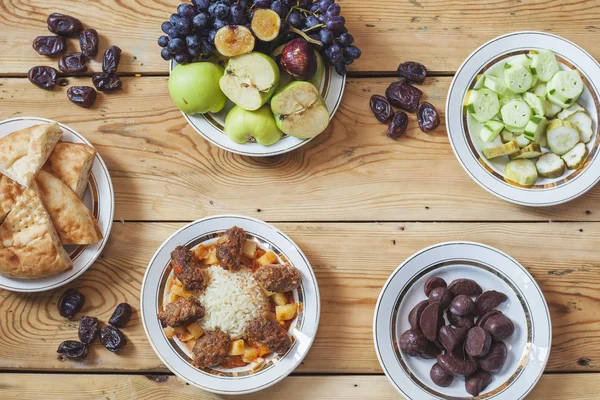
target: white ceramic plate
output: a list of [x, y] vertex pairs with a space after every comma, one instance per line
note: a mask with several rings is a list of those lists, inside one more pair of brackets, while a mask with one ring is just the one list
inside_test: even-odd
[[497, 290], [507, 294], [508, 300], [496, 308], [509, 317], [515, 325], [515, 333], [505, 341], [508, 349], [508, 357], [502, 370], [493, 376], [493, 382], [476, 398], [483, 399], [523, 399], [532, 389], [542, 375], [550, 353], [552, 335], [550, 314], [542, 292], [528, 271], [515, 260], [499, 250], [478, 243], [464, 242], [449, 242], [435, 245], [420, 251], [411, 256], [394, 271], [384, 286], [377, 303], [373, 322], [375, 347], [381, 365], [390, 382], [408, 399], [458, 399], [471, 398], [466, 391], [463, 378], [456, 378], [448, 388], [437, 387], [430, 379], [429, 372], [435, 360], [410, 357], [400, 351], [398, 340], [401, 333], [409, 329], [408, 314], [415, 305], [426, 298], [423, 289], [425, 281], [432, 276], [440, 276], [449, 284], [453, 279], [468, 278], [476, 280], [484, 290]]
[[[110, 176], [107, 167], [98, 152], [92, 168], [89, 182], [84, 194], [83, 200], [98, 222], [103, 238], [101, 242], [83, 246], [67, 245], [65, 248], [73, 261], [73, 269], [46, 278], [34, 279], [17, 279], [0, 276], [0, 288], [18, 292], [39, 292], [54, 289], [64, 285], [75, 279], [85, 272], [98, 258], [107, 242], [111, 230], [114, 213], [114, 192]], [[22, 117], [0, 121], [0, 137], [3, 137], [15, 131], [40, 123], [55, 122], [48, 119], [33, 117]], [[67, 126], [60, 124], [63, 133], [61, 142], [83, 143], [92, 146], [83, 136]]]
[[[141, 300], [142, 320], [150, 343], [161, 361], [174, 373], [189, 383], [204, 390], [221, 394], [243, 394], [255, 392], [266, 388], [280, 381], [292, 372], [301, 362], [308, 352], [317, 333], [320, 315], [320, 298], [317, 282], [312, 269], [306, 257], [292, 240], [276, 228], [264, 222], [247, 217], [230, 215], [208, 217], [191, 223], [176, 232], [162, 244], [149, 263], [142, 285]], [[285, 260], [298, 269], [302, 276], [302, 286], [294, 292], [296, 300], [303, 304], [302, 310], [290, 328], [290, 334], [295, 338], [293, 347], [285, 354], [267, 358], [265, 367], [255, 372], [248, 367], [229, 369], [214, 368], [200, 369], [193, 367], [190, 362], [190, 353], [180, 341], [167, 339], [157, 317], [157, 313], [162, 302], [166, 280], [171, 274], [170, 253], [176, 246], [183, 245], [191, 249], [202, 243], [207, 244], [213, 243], [218, 234], [223, 233], [235, 225], [245, 230], [249, 239], [258, 242], [261, 248], [274, 251], [281, 260]]]
[[[228, 100], [225, 108], [218, 113], [197, 114], [191, 115], [181, 112], [191, 126], [202, 136], [211, 143], [227, 151], [241, 155], [261, 157], [280, 155], [299, 148], [313, 139], [301, 139], [289, 136], [285, 136], [278, 142], [272, 145], [268, 146], [261, 145], [255, 142], [250, 142], [243, 144], [239, 144], [229, 139], [223, 130], [225, 119], [227, 114], [234, 104]], [[346, 78], [346, 76], [339, 76], [332, 67], [327, 67], [323, 76], [320, 92], [324, 100], [329, 111], [331, 120], [337, 110], [342, 99]], [[170, 72], [175, 67], [176, 63], [171, 60], [170, 67]]]
[[[455, 154], [463, 167], [475, 182], [491, 193], [502, 199], [518, 204], [529, 206], [551, 206], [569, 201], [585, 193], [595, 185], [600, 178], [600, 159], [598, 158], [600, 139], [598, 133], [599, 89], [600, 66], [594, 58], [578, 46], [563, 38], [543, 32], [516, 32], [493, 39], [476, 50], [470, 55], [459, 69], [450, 87], [446, 107], [446, 125], [451, 144]], [[588, 145], [589, 155], [583, 166], [576, 170], [569, 170], [559, 178], [553, 179], [540, 178], [532, 188], [525, 188], [505, 180], [503, 172], [508, 160], [507, 156], [488, 161], [482, 154], [482, 148], [487, 145], [480, 140], [478, 134], [482, 126], [465, 112], [463, 105], [467, 91], [482, 84], [477, 79], [480, 74], [493, 72], [511, 56], [528, 52], [537, 49], [549, 49], [556, 53], [558, 61], [563, 69], [570, 68], [578, 70], [582, 76], [586, 87], [578, 102], [585, 108], [593, 121], [594, 136]]]

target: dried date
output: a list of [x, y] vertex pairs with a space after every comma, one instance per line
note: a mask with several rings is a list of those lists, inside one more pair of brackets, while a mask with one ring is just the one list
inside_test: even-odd
[[112, 352], [116, 352], [126, 344], [126, 338], [119, 329], [112, 326], [104, 326], [100, 331], [100, 339], [105, 348]]
[[488, 372], [482, 371], [478, 371], [473, 374], [465, 378], [465, 388], [467, 392], [473, 396], [478, 396], [492, 381], [492, 376]]
[[71, 102], [83, 107], [87, 108], [92, 106], [96, 102], [97, 92], [92, 87], [84, 86], [71, 86], [67, 91], [67, 96]]
[[437, 355], [437, 363], [448, 373], [454, 376], [467, 376], [472, 374], [477, 371], [477, 363], [472, 360], [462, 360], [452, 356], [448, 354]]
[[85, 301], [85, 297], [82, 293], [75, 289], [69, 289], [61, 296], [57, 304], [58, 310], [61, 316], [65, 317], [71, 320], [82, 307]]
[[120, 60], [122, 50], [117, 46], [111, 46], [105, 51], [103, 59], [102, 68], [103, 72], [107, 73], [112, 74], [116, 73]]
[[120, 328], [125, 326], [129, 321], [131, 317], [132, 313], [132, 307], [127, 303], [120, 303], [116, 308], [113, 313], [108, 322], [113, 326]]
[[67, 47], [67, 43], [66, 38], [59, 36], [39, 36], [34, 39], [33, 44], [33, 48], [41, 55], [55, 55], [66, 51]]
[[441, 305], [442, 309], [446, 309], [451, 303], [453, 299], [451, 292], [445, 287], [437, 287], [431, 291], [428, 298], [430, 304], [438, 301]]
[[419, 104], [423, 92], [405, 81], [391, 83], [386, 90], [386, 97], [391, 104], [409, 112], [415, 112]]
[[438, 127], [440, 123], [440, 119], [437, 111], [434, 106], [426, 102], [422, 102], [424, 103], [419, 104], [417, 111], [417, 118], [420, 129], [424, 132], [429, 132], [433, 130]]
[[424, 65], [420, 63], [416, 62], [412, 62], [408, 61], [410, 62], [405, 62], [399, 65], [397, 72], [400, 77], [403, 77], [410, 81], [417, 83], [423, 83], [426, 77], [427, 71]]
[[79, 323], [78, 334], [79, 340], [86, 345], [90, 345], [94, 340], [97, 335], [98, 331], [98, 319], [94, 317], [86, 316], [82, 316]]
[[68, 358], [75, 359], [79, 359], [85, 357], [88, 353], [88, 346], [82, 342], [68, 340], [61, 343], [57, 349], [57, 353]]
[[430, 377], [435, 384], [442, 387], [447, 387], [451, 384], [453, 380], [453, 376], [445, 371], [437, 362], [432, 367], [430, 371]]
[[394, 116], [388, 127], [387, 136], [393, 139], [397, 139], [403, 135], [406, 131], [408, 124], [408, 117], [406, 113], [402, 111], [397, 111]]
[[424, 353], [427, 348], [429, 344], [427, 339], [420, 330], [416, 329], [408, 330], [401, 334], [399, 341], [401, 350], [408, 354], [410, 356], [417, 357]]
[[49, 31], [62, 36], [77, 37], [83, 28], [82, 23], [77, 19], [71, 16], [65, 15], [58, 13], [53, 13], [48, 17], [47, 22], [48, 27]]
[[96, 74], [92, 76], [92, 81], [97, 90], [102, 91], [111, 91], [118, 90], [122, 88], [122, 82], [118, 75], [105, 73], [99, 73], [101, 74]]
[[452, 301], [450, 307], [450, 311], [454, 314], [460, 316], [465, 316], [473, 313], [475, 309], [475, 305], [471, 297], [464, 295], [457, 295]]
[[58, 79], [58, 71], [52, 67], [44, 66], [37, 66], [30, 69], [28, 73], [28, 77], [30, 82], [41, 88], [48, 89], [60, 83]]
[[409, 324], [410, 324], [412, 329], [419, 329], [419, 323], [421, 315], [424, 309], [429, 305], [429, 301], [428, 300], [424, 300], [416, 305], [414, 307], [410, 312], [408, 316]]
[[441, 310], [441, 306], [439, 302], [434, 302], [427, 306], [423, 311], [421, 315], [419, 323], [422, 332], [427, 339], [431, 341], [435, 341], [436, 340], [439, 329], [443, 326], [444, 322], [443, 316]]
[[424, 289], [425, 295], [429, 297], [430, 294], [432, 290], [439, 287], [443, 287], [446, 288], [447, 284], [443, 278], [438, 277], [434, 276], [435, 277], [428, 278], [426, 281], [424, 285]]
[[96, 56], [98, 52], [98, 48], [99, 38], [97, 31], [94, 29], [83, 29], [80, 34], [80, 45], [82, 54], [88, 57], [92, 57]]
[[440, 328], [438, 335], [441, 343], [448, 353], [455, 353], [458, 349], [462, 347], [466, 337], [469, 330], [468, 328], [456, 328], [446, 325], [445, 325]]
[[370, 107], [377, 120], [383, 123], [387, 122], [392, 118], [394, 113], [392, 108], [390, 104], [386, 98], [380, 95], [372, 95], [370, 101]]
[[59, 61], [59, 69], [65, 73], [82, 73], [87, 71], [86, 61], [87, 63], [87, 57], [81, 53], [69, 53], [64, 55], [63, 55]]
[[499, 305], [507, 300], [507, 297], [504, 293], [493, 290], [489, 290], [480, 295], [476, 300], [475, 305], [476, 306], [475, 311], [475, 315], [483, 315], [487, 313], [495, 308]]

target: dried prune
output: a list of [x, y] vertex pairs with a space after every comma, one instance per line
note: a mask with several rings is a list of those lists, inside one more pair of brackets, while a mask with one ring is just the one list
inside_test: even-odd
[[86, 316], [82, 316], [79, 323], [78, 334], [79, 340], [83, 343], [88, 345], [91, 344], [97, 335], [98, 331], [98, 319], [94, 317]]
[[419, 104], [423, 92], [405, 81], [391, 83], [386, 90], [386, 97], [391, 104], [410, 112], [415, 112]]
[[97, 31], [94, 29], [83, 29], [80, 34], [80, 45], [82, 54], [88, 57], [92, 57], [96, 56], [98, 52], [98, 48], [99, 38]]
[[122, 50], [117, 46], [111, 46], [105, 51], [102, 64], [102, 68], [103, 72], [113, 74], [117, 71], [120, 60]]
[[47, 23], [49, 31], [62, 36], [77, 37], [79, 33], [83, 28], [82, 23], [76, 18], [58, 13], [54, 13], [48, 16]]
[[82, 293], [75, 289], [69, 289], [61, 296], [57, 304], [57, 307], [60, 314], [62, 316], [71, 320], [82, 307], [85, 301], [85, 297]]
[[502, 312], [498, 310], [493, 310], [479, 317], [477, 321], [477, 326], [482, 327], [484, 326], [486, 321], [491, 317], [498, 314], [502, 314]]
[[425, 351], [429, 344], [428, 340], [423, 334], [423, 333], [416, 329], [412, 329], [406, 331], [402, 333], [399, 339], [400, 348], [410, 356], [416, 357], [421, 355]]
[[469, 330], [468, 328], [456, 328], [449, 326], [445, 325], [440, 328], [439, 333], [439, 340], [446, 350], [446, 351], [450, 353], [454, 353], [457, 349], [461, 348]]
[[416, 305], [415, 306], [410, 312], [408, 316], [409, 324], [410, 324], [412, 329], [419, 329], [419, 323], [421, 315], [424, 309], [429, 305], [429, 301], [428, 300], [424, 300]]
[[30, 82], [41, 88], [47, 89], [51, 88], [57, 84], [60, 83], [58, 79], [58, 71], [52, 67], [44, 66], [37, 66], [31, 68], [28, 73], [28, 77]]
[[424, 103], [419, 104], [417, 111], [417, 118], [420, 129], [424, 132], [429, 132], [433, 130], [438, 127], [440, 123], [440, 119], [437, 111], [434, 106], [426, 102], [422, 102]]
[[444, 287], [437, 287], [430, 292], [429, 297], [429, 303], [440, 302], [442, 309], [445, 309], [449, 306], [453, 299], [452, 295], [448, 289]]
[[96, 102], [97, 92], [92, 87], [84, 86], [71, 86], [67, 91], [67, 95], [70, 101], [80, 106], [87, 108], [92, 106]]
[[372, 95], [370, 101], [370, 106], [372, 111], [375, 116], [380, 122], [384, 123], [390, 120], [394, 113], [392, 108], [390, 104], [386, 98], [380, 95]]
[[77, 359], [85, 357], [88, 353], [88, 346], [82, 342], [68, 340], [61, 343], [58, 348], [57, 353], [68, 358]]
[[468, 279], [457, 279], [452, 281], [448, 287], [448, 288], [452, 293], [455, 296], [462, 294], [469, 296], [478, 296], [483, 292], [480, 286], [474, 280]]
[[33, 48], [41, 55], [53, 55], [58, 54], [64, 52], [67, 48], [67, 43], [66, 38], [59, 36], [39, 36], [34, 39], [33, 44]]
[[87, 63], [87, 57], [81, 53], [70, 53], [62, 56], [59, 61], [58, 65], [60, 70], [66, 73], [81, 73], [87, 71], [86, 61]]
[[109, 351], [116, 352], [126, 344], [126, 339], [122, 332], [119, 329], [112, 326], [104, 326], [100, 331], [100, 338], [101, 342]]
[[467, 392], [473, 396], [478, 396], [492, 381], [492, 376], [488, 372], [482, 371], [478, 371], [473, 374], [465, 378], [465, 387]]
[[490, 290], [483, 293], [476, 299], [475, 306], [475, 315], [483, 315], [487, 313], [495, 308], [502, 303], [507, 300], [507, 296], [503, 293], [494, 290]]
[[474, 326], [475, 325], [474, 321], [474, 317], [472, 315], [460, 316], [457, 315], [453, 313], [449, 310], [447, 310], [446, 315], [450, 324], [456, 327], [465, 327], [470, 328]]
[[441, 311], [441, 307], [439, 302], [435, 302], [427, 306], [423, 311], [421, 315], [420, 322], [420, 326], [421, 330], [425, 336], [428, 340], [432, 341], [436, 340], [439, 329], [443, 326], [444, 320]]
[[118, 75], [105, 73], [99, 73], [101, 74], [96, 74], [92, 76], [92, 81], [97, 90], [102, 91], [112, 91], [117, 90], [122, 88], [122, 83]]
[[482, 370], [492, 373], [495, 373], [501, 370], [506, 360], [507, 356], [507, 349], [506, 345], [502, 342], [494, 342], [486, 356], [479, 360], [479, 365]]
[[467, 376], [473, 374], [477, 369], [477, 363], [472, 360], [465, 360], [459, 359], [448, 354], [442, 354], [437, 356], [437, 363], [447, 372], [455, 376]]
[[116, 308], [113, 313], [108, 322], [112, 325], [119, 328], [124, 327], [129, 321], [131, 317], [132, 313], [132, 307], [127, 303], [120, 303]]
[[408, 61], [410, 62], [405, 62], [399, 65], [397, 72], [400, 77], [403, 77], [410, 81], [417, 83], [423, 83], [426, 77], [427, 71], [424, 65], [420, 63], [416, 62], [412, 62]]
[[483, 326], [484, 329], [491, 333], [494, 339], [498, 341], [504, 340], [511, 336], [514, 332], [515, 327], [512, 321], [507, 317], [501, 313], [488, 317]]
[[432, 367], [430, 371], [430, 377], [435, 384], [442, 387], [447, 387], [451, 384], [453, 380], [453, 376], [445, 371], [437, 362]]
[[454, 314], [459, 316], [463, 316], [467, 315], [472, 314], [475, 308], [475, 305], [473, 301], [470, 296], [464, 295], [457, 295], [452, 301], [450, 307], [450, 311]]
[[474, 327], [469, 330], [465, 343], [465, 350], [470, 356], [475, 357], [483, 357], [489, 352], [492, 341], [492, 336], [489, 332], [484, 329], [480, 327]]
[[387, 136], [393, 139], [397, 139], [403, 135], [406, 131], [408, 124], [408, 118], [407, 114], [402, 111], [397, 111], [394, 116], [388, 127]]
[[433, 289], [437, 288], [438, 287], [447, 287], [447, 284], [444, 279], [435, 276], [427, 279], [424, 285], [424, 289], [425, 295], [429, 297], [429, 295]]

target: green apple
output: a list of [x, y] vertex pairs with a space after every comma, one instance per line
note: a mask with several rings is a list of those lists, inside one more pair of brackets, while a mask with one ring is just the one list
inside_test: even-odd
[[279, 141], [283, 135], [276, 123], [272, 113], [267, 104], [255, 111], [249, 111], [235, 105], [229, 112], [226, 117], [224, 130], [228, 137], [235, 142], [242, 144], [247, 142], [253, 137], [260, 145], [270, 145]]
[[168, 84], [171, 97], [180, 110], [188, 114], [215, 112], [221, 111], [224, 107], [228, 98], [224, 95], [219, 86], [219, 80], [223, 75], [224, 69], [218, 65], [210, 62], [194, 62], [196, 63], [183, 64], [177, 65], [171, 73]]
[[324, 72], [324, 63], [322, 57], [319, 52], [318, 53], [315, 49], [315, 53], [317, 60], [317, 69], [315, 73], [311, 79], [308, 81], [311, 83], [319, 90], [321, 86], [321, 82], [323, 78]]
[[278, 67], [272, 58], [264, 54], [256, 52], [235, 56], [230, 59], [225, 69], [225, 73], [221, 78], [219, 83], [222, 91], [228, 98], [238, 106], [249, 111], [257, 110], [265, 104], [271, 97], [279, 84], [280, 74]]
[[317, 89], [312, 83], [304, 81], [294, 81], [281, 89], [275, 94], [271, 101], [271, 109], [275, 116], [275, 120], [279, 129], [288, 135], [300, 138], [311, 138], [318, 135], [326, 129], [329, 123], [329, 113], [323, 100], [319, 94]]

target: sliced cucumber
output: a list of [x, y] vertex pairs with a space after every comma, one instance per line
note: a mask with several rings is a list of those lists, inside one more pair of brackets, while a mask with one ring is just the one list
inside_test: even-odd
[[514, 65], [504, 70], [504, 78], [506, 85], [508, 89], [515, 93], [524, 93], [533, 86], [533, 77], [531, 73], [525, 66], [519, 65]]
[[561, 157], [553, 153], [549, 152], [544, 154], [537, 160], [536, 167], [540, 175], [547, 178], [556, 178], [562, 176], [565, 170], [565, 163]]
[[507, 143], [513, 140], [518, 136], [512, 132], [509, 131], [505, 129], [500, 133], [501, 140], [503, 143]]
[[538, 95], [536, 96], [544, 97], [546, 92], [546, 84], [544, 83], [539, 83], [534, 87], [533, 92], [533, 94]]
[[490, 148], [484, 148], [483, 151], [484, 156], [488, 159], [496, 158], [497, 157], [509, 155], [520, 151], [520, 148], [516, 140], [511, 141], [502, 145]]
[[508, 59], [510, 60], [506, 63], [504, 68], [507, 69], [513, 66], [525, 66], [523, 67], [529, 68], [532, 64], [532, 59], [526, 54], [521, 54]]
[[569, 105], [573, 104], [579, 97], [583, 91], [584, 87], [582, 79], [577, 70], [572, 70], [568, 71], [557, 71], [547, 85], [547, 94], [559, 101]]
[[561, 109], [565, 109], [569, 107], [573, 104], [575, 100], [571, 99], [568, 99], [564, 100], [560, 98], [556, 95], [556, 92], [552, 94], [548, 92], [547, 91], [545, 98], [551, 103], [557, 106]]
[[585, 111], [585, 110], [582, 106], [577, 103], [574, 103], [573, 105], [559, 112], [556, 116], [559, 119], [563, 119], [561, 120], [567, 119], [570, 115], [574, 114], [579, 111]]
[[559, 66], [554, 53], [548, 50], [536, 50], [532, 56], [531, 55], [532, 60], [531, 69], [533, 74], [537, 75], [540, 81], [545, 82], [549, 81], [559, 70]]
[[546, 134], [547, 120], [544, 116], [533, 116], [527, 124], [524, 131], [524, 135], [530, 140], [539, 144], [542, 136]]
[[520, 148], [522, 149], [528, 146], [531, 142], [524, 134], [521, 134], [517, 136], [516, 135], [515, 139], [519, 145]]
[[520, 100], [511, 100], [500, 109], [503, 122], [507, 125], [511, 127], [518, 128], [524, 128], [531, 117], [531, 108], [524, 101]]
[[517, 135], [522, 135], [520, 134], [524, 133], [524, 127], [517, 128], [505, 124], [505, 129]]
[[499, 96], [499, 103], [501, 107], [513, 100], [522, 100], [522, 96], [519, 94], [513, 93], [508, 90], [507, 90], [505, 94], [503, 96]]
[[553, 153], [560, 155], [563, 155], [570, 151], [580, 140], [579, 132], [575, 124], [568, 121], [564, 121], [556, 119], [549, 122], [547, 129], [547, 137], [548, 145]]
[[533, 93], [529, 92], [525, 92], [522, 96], [524, 101], [530, 106], [533, 111], [535, 115], [541, 116], [545, 116], [545, 99], [539, 97]]
[[483, 141], [487, 142], [491, 142], [496, 139], [496, 138], [500, 133], [504, 127], [504, 125], [502, 122], [494, 120], [489, 120], [484, 124], [480, 133], [480, 137]]
[[588, 143], [591, 139], [593, 135], [592, 124], [592, 120], [586, 113], [582, 111], [578, 111], [567, 118], [567, 122], [568, 121], [575, 124], [579, 132], [580, 141], [584, 143]]
[[562, 157], [566, 164], [569, 169], [576, 169], [582, 166], [588, 154], [587, 146], [583, 143], [578, 143], [575, 147], [565, 154]]
[[509, 155], [509, 159], [513, 160], [514, 159], [529, 159], [536, 158], [542, 155], [541, 147], [536, 143], [531, 143], [531, 144], [523, 148], [519, 152]]
[[490, 75], [484, 75], [483, 78], [483, 85], [487, 88], [499, 94], [500, 95], [504, 94], [506, 92], [507, 88], [504, 82], [500, 79], [494, 76]]
[[559, 112], [563, 109], [562, 108], [551, 102], [546, 99], [545, 100], [545, 117], [550, 118], [554, 118], [557, 114]]
[[517, 183], [523, 186], [530, 186], [534, 185], [537, 179], [537, 170], [534, 164], [531, 160], [527, 159], [519, 159], [511, 161], [506, 165], [504, 173], [505, 177], [509, 180]]
[[497, 114], [500, 108], [497, 94], [489, 89], [484, 88], [476, 90], [470, 90], [467, 95], [466, 104], [467, 111], [479, 122], [484, 123], [489, 120]]

